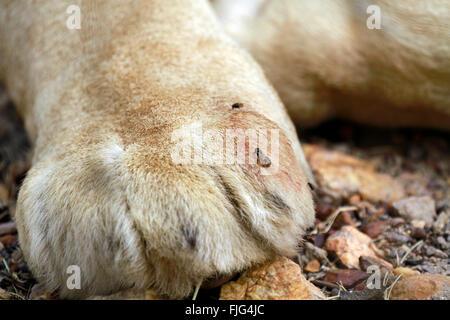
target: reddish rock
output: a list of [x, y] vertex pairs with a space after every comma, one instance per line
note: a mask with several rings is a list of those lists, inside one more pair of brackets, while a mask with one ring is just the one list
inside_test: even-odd
[[0, 237], [0, 242], [5, 246], [13, 244], [16, 240], [16, 237], [13, 235], [5, 235]]
[[220, 299], [223, 300], [322, 300], [326, 298], [319, 289], [306, 280], [301, 271], [299, 265], [284, 257], [280, 257], [265, 264], [258, 265], [244, 272], [238, 280], [229, 282], [223, 285], [221, 289]]
[[325, 244], [326, 236], [323, 234], [316, 234], [314, 237], [314, 245], [319, 248], [323, 248]]
[[332, 228], [339, 229], [343, 226], [348, 225], [355, 227], [356, 225], [354, 221], [353, 220], [351, 213], [348, 211], [343, 211], [337, 216], [332, 226]]
[[323, 204], [318, 204], [316, 208], [316, 218], [320, 220], [320, 221], [324, 221], [337, 209], [334, 207], [329, 205]]
[[355, 228], [350, 226], [345, 226], [328, 238], [325, 245], [326, 250], [334, 252], [339, 258], [342, 263], [348, 268], [359, 269], [359, 258], [362, 256], [368, 256], [377, 258], [375, 251], [372, 249], [371, 238], [366, 235]]
[[422, 228], [413, 228], [411, 231], [411, 235], [413, 238], [420, 239], [425, 239], [427, 235], [425, 230]]
[[450, 300], [450, 277], [442, 275], [432, 274], [423, 274], [421, 275], [414, 275], [408, 276], [398, 282], [392, 290], [390, 297], [391, 300], [429, 300], [433, 299], [440, 300]]
[[437, 216], [436, 220], [433, 224], [433, 230], [437, 233], [439, 233], [443, 231], [450, 218], [450, 208], [449, 208], [444, 211], [443, 211]]
[[362, 231], [370, 237], [372, 238], [376, 238], [377, 236], [381, 234], [386, 227], [387, 226], [387, 222], [385, 221], [376, 221], [374, 222], [370, 222], [365, 225], [361, 228], [361, 232]]
[[369, 274], [360, 270], [352, 269], [347, 270], [335, 270], [329, 271], [323, 280], [328, 282], [335, 283], [341, 283], [346, 289], [350, 289], [354, 287], [368, 278], [369, 278]]

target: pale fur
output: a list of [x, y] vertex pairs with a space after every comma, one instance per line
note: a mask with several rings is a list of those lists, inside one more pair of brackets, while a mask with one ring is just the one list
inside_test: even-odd
[[[266, 0], [261, 4], [259, 0], [247, 0], [245, 7], [241, 0], [215, 0], [215, 4], [226, 30], [237, 40], [246, 47], [261, 65], [285, 104], [294, 122], [301, 125], [313, 125], [334, 117], [342, 118], [380, 126], [427, 127], [450, 130], [450, 2], [446, 0], [393, 1], [389, 0]], [[368, 29], [366, 22], [371, 14], [366, 12], [369, 5], [378, 5], [381, 10], [381, 29]], [[246, 11], [247, 22], [237, 29], [233, 20], [229, 18], [232, 12]], [[248, 7], [257, 8], [249, 13]], [[248, 2], [255, 4], [249, 7]]]
[[[313, 224], [314, 210], [307, 178], [310, 174], [293, 125], [277, 95], [254, 60], [221, 30], [207, 0], [192, 0], [51, 1], [1, 0], [0, 5], [0, 77], [24, 119], [26, 128], [34, 146], [32, 166], [19, 193], [16, 215], [20, 244], [27, 262], [35, 277], [49, 290], [57, 290], [62, 298], [79, 298], [112, 293], [122, 289], [152, 287], [173, 298], [186, 297], [201, 280], [235, 273], [278, 254], [294, 256], [304, 230]], [[205, 129], [211, 128], [222, 131], [229, 128], [268, 128], [280, 130], [279, 171], [273, 175], [262, 175], [260, 165], [176, 165], [171, 158], [171, 132], [196, 121], [201, 121]], [[66, 7], [78, 3], [82, 14], [82, 30], [68, 30]], [[70, 290], [66, 285], [69, 265], [78, 265], [81, 270], [81, 289]], [[232, 110], [233, 103], [243, 104], [241, 108]]]

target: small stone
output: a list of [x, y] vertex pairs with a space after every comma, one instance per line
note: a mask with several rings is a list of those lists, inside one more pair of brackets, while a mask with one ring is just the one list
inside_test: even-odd
[[431, 226], [433, 223], [436, 215], [435, 206], [435, 202], [431, 197], [425, 196], [423, 197], [411, 197], [407, 198], [397, 201], [392, 204], [397, 213], [404, 218], [409, 221], [416, 220], [420, 220], [425, 222], [427, 227]]
[[411, 254], [405, 261], [405, 265], [409, 265], [416, 266], [421, 264], [425, 261], [424, 260], [422, 257], [416, 257]]
[[392, 270], [393, 268], [392, 264], [380, 258], [378, 258], [367, 256], [361, 256], [359, 260], [360, 267], [362, 271], [367, 271], [368, 268], [372, 266], [376, 266], [385, 271]]
[[423, 274], [421, 275], [416, 275], [408, 276], [398, 282], [393, 288], [390, 297], [391, 300], [450, 300], [450, 277], [442, 275], [432, 274]]
[[346, 289], [350, 289], [354, 287], [358, 284], [369, 278], [369, 274], [360, 270], [351, 269], [347, 270], [340, 269], [336, 270], [329, 271], [323, 280], [332, 283], [341, 283]]
[[316, 206], [316, 218], [322, 221], [325, 221], [336, 209], [335, 207], [328, 205], [324, 204], [320, 204]]
[[406, 223], [404, 219], [400, 217], [396, 217], [398, 218], [394, 218], [391, 220], [391, 224], [393, 227], [397, 227], [405, 224]]
[[374, 238], [381, 234], [387, 225], [387, 222], [385, 221], [374, 221], [376, 222], [372, 222], [368, 223], [361, 228], [361, 231], [368, 235], [369, 237]]
[[441, 251], [443, 250], [435, 249], [433, 253], [433, 256], [439, 258], [443, 259], [447, 259], [448, 257], [448, 256], [445, 252]]
[[311, 273], [315, 273], [320, 271], [320, 264], [318, 260], [314, 259], [315, 260], [310, 261], [304, 268], [305, 271]]
[[445, 227], [449, 220], [450, 214], [450, 210], [448, 209], [446, 210], [441, 212], [438, 216], [436, 220], [433, 225], [433, 231], [436, 231], [434, 232], [439, 233], [443, 231]]
[[399, 200], [406, 196], [403, 186], [389, 175], [376, 172], [374, 165], [352, 156], [341, 152], [327, 150], [321, 147], [309, 144], [304, 144], [303, 149], [306, 157], [314, 173], [321, 191], [327, 195], [335, 199], [346, 199], [355, 194], [359, 194], [364, 199], [376, 202], [390, 202]]
[[423, 174], [417, 173], [412, 173], [406, 172], [408, 173], [401, 173], [397, 178], [398, 181], [403, 184], [404, 187], [407, 194], [413, 196], [428, 196], [431, 194], [427, 188], [428, 181]]
[[359, 269], [359, 258], [362, 256], [366, 256], [377, 257], [375, 252], [371, 247], [371, 238], [366, 235], [355, 228], [351, 226], [345, 226], [328, 238], [325, 245], [327, 251], [331, 251], [335, 253], [343, 264], [348, 268]]
[[312, 257], [313, 258], [320, 260], [326, 259], [328, 254], [327, 251], [312, 244], [313, 243], [305, 242], [306, 253]]
[[5, 246], [13, 244], [16, 240], [16, 237], [13, 235], [5, 235], [0, 237], [0, 242]]
[[13, 234], [17, 232], [17, 230], [15, 222], [11, 221], [10, 222], [2, 223], [0, 223], [0, 236], [7, 234]]
[[319, 248], [322, 248], [325, 244], [326, 236], [323, 234], [316, 234], [314, 237], [314, 245]]
[[222, 286], [220, 296], [220, 300], [321, 300], [325, 299], [324, 294], [316, 287], [306, 280], [301, 271], [300, 266], [287, 258], [280, 257], [265, 264], [258, 265], [244, 272], [238, 280], [229, 282]]
[[8, 188], [3, 184], [0, 183], [0, 203], [3, 202], [7, 202], [9, 200], [9, 196], [10, 196]]
[[440, 236], [439, 235], [436, 239], [437, 244], [442, 248], [440, 249], [447, 250], [449, 246], [449, 245], [445, 239], [444, 237]]
[[409, 223], [415, 228], [419, 228], [421, 229], [425, 228], [425, 221], [419, 220], [413, 220]]
[[332, 228], [339, 229], [343, 226], [345, 225], [349, 225], [355, 227], [356, 225], [354, 221], [353, 220], [351, 213], [347, 211], [343, 211], [337, 216], [332, 226]]
[[424, 229], [422, 228], [418, 228], [414, 227], [411, 231], [411, 235], [413, 238], [420, 239], [425, 239], [426, 237], [426, 233]]
[[411, 269], [412, 268], [404, 267], [398, 267], [393, 270], [394, 275], [401, 275], [402, 277], [406, 277], [415, 275], [419, 275], [420, 273], [419, 271]]
[[390, 243], [405, 244], [409, 242], [412, 241], [411, 237], [405, 234], [401, 234], [397, 232], [388, 232], [384, 234], [384, 235], [387, 241], [392, 242]]

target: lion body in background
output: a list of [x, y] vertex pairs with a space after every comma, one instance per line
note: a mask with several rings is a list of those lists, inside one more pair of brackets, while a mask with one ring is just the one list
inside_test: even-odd
[[[294, 0], [259, 0], [239, 1], [215, 0], [215, 5], [226, 30], [251, 53], [260, 64], [286, 106], [294, 122], [299, 125], [314, 125], [331, 118], [340, 118], [383, 127], [414, 127], [450, 130], [450, 2], [444, 0], [402, 1], [377, 0], [373, 1], [333, 0], [298, 1]], [[379, 8], [380, 28], [369, 28], [376, 12], [371, 10], [374, 5]]]

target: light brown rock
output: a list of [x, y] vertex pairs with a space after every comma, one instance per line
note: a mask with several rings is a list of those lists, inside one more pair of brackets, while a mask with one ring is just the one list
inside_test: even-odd
[[315, 260], [310, 261], [304, 268], [305, 271], [310, 273], [314, 273], [320, 271], [320, 264], [318, 260], [314, 259]]
[[424, 274], [420, 275], [414, 275], [406, 277], [395, 285], [391, 293], [390, 300], [427, 300], [431, 299], [446, 300], [450, 299], [450, 277], [442, 275], [432, 274]]
[[355, 157], [340, 152], [327, 150], [314, 145], [303, 144], [303, 149], [314, 173], [321, 191], [331, 196], [336, 199], [347, 198], [355, 194], [359, 194], [365, 199], [372, 201], [393, 202], [406, 197], [403, 186], [389, 175], [385, 174], [377, 173], [374, 166]]
[[321, 300], [326, 298], [322, 292], [303, 277], [300, 266], [285, 257], [281, 257], [265, 264], [256, 266], [244, 272], [242, 276], [236, 281], [229, 282], [222, 286], [220, 297], [221, 300]]
[[394, 275], [401, 275], [402, 277], [406, 277], [410, 276], [419, 275], [420, 273], [419, 271], [411, 269], [412, 268], [404, 267], [398, 267], [393, 270]]
[[328, 238], [325, 245], [327, 251], [331, 251], [335, 253], [343, 264], [348, 268], [360, 269], [359, 258], [362, 256], [366, 256], [378, 259], [377, 255], [373, 248], [374, 245], [371, 242], [371, 238], [366, 235], [355, 228], [351, 226], [345, 226]]

